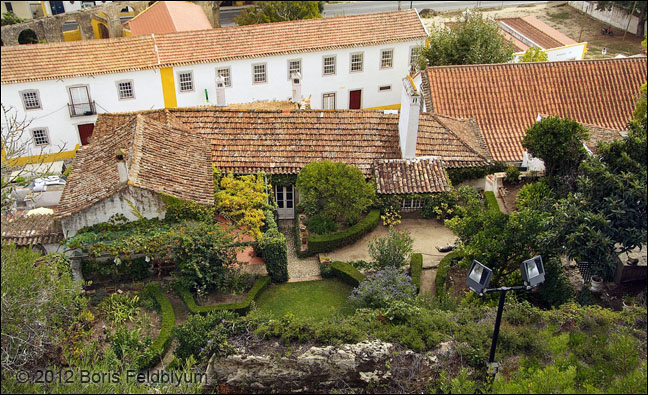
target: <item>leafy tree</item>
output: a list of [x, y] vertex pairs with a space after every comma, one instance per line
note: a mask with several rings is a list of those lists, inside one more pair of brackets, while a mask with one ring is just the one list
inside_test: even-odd
[[72, 323], [85, 302], [81, 296], [81, 286], [73, 281], [69, 264], [62, 255], [49, 255], [42, 259], [40, 255], [28, 249], [20, 249], [12, 244], [1, 246], [1, 285], [2, 293], [1, 314], [2, 362], [3, 378], [7, 372], [30, 368], [42, 362], [47, 354], [55, 352], [62, 340], [62, 331]]
[[380, 237], [372, 239], [369, 243], [369, 254], [374, 260], [375, 266], [380, 268], [393, 267], [400, 267], [406, 265], [410, 258], [413, 248], [413, 240], [407, 231], [400, 231], [390, 228], [388, 236]]
[[222, 177], [220, 184], [221, 188], [215, 195], [216, 206], [223, 215], [228, 216], [236, 220], [238, 225], [248, 229], [246, 232], [252, 235], [259, 241], [262, 237], [260, 229], [264, 222], [265, 218], [265, 210], [269, 208], [267, 203], [268, 195], [264, 179], [261, 174], [236, 177], [231, 173], [226, 176]]
[[374, 199], [375, 191], [371, 183], [366, 182], [363, 174], [357, 168], [339, 162], [322, 161], [310, 163], [304, 167], [297, 177], [297, 188], [300, 194], [300, 201], [299, 205], [309, 217], [317, 214], [334, 219], [338, 218], [350, 225], [355, 224], [360, 218], [365, 209], [371, 205]]
[[587, 154], [582, 142], [587, 139], [589, 135], [587, 130], [576, 121], [554, 117], [547, 117], [536, 123], [528, 130], [522, 142], [523, 146], [534, 156], [539, 158], [544, 161], [549, 184], [552, 185], [552, 179], [555, 174], [563, 174], [575, 171], [581, 161]]
[[633, 113], [633, 117], [635, 121], [640, 121], [646, 117], [647, 109], [647, 83], [644, 83], [641, 87], [641, 91], [634, 110]]
[[646, 11], [648, 3], [641, 1], [628, 0], [626, 1], [596, 1], [596, 10], [609, 10], [614, 7], [619, 8], [625, 11], [629, 14], [634, 11], [634, 15], [639, 17], [639, 21], [636, 36], [640, 37], [644, 36], [644, 25], [646, 22]]
[[514, 46], [500, 32], [498, 24], [492, 20], [486, 19], [479, 13], [472, 13], [465, 11], [463, 16], [455, 21], [452, 27], [433, 31], [428, 38], [429, 44], [418, 48], [419, 69], [426, 69], [426, 59], [430, 66], [476, 64], [506, 63], [511, 60], [514, 52]]
[[549, 208], [555, 201], [555, 195], [553, 191], [549, 186], [545, 178], [535, 183], [523, 185], [516, 198], [516, 208], [519, 210], [525, 209], [544, 210]]
[[254, 6], [243, 10], [234, 20], [239, 25], [244, 25], [268, 23], [295, 20], [321, 18], [321, 7], [320, 2], [316, 1], [256, 1]]
[[528, 48], [520, 59], [520, 62], [543, 62], [548, 60], [548, 56], [546, 52], [540, 48], [532, 46]]
[[2, 14], [1, 22], [1, 26], [16, 24], [21, 23], [26, 21], [26, 19], [21, 18], [16, 15], [11, 11], [9, 11]]

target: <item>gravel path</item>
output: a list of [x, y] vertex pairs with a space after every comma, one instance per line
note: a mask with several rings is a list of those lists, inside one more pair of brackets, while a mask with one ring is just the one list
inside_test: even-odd
[[294, 236], [295, 229], [292, 221], [280, 221], [279, 228], [281, 232], [285, 235], [287, 241], [288, 255], [288, 272], [290, 280], [298, 279], [309, 278], [318, 279], [314, 277], [321, 275], [317, 257], [311, 257], [303, 259], [298, 258], [296, 253], [295, 234]]

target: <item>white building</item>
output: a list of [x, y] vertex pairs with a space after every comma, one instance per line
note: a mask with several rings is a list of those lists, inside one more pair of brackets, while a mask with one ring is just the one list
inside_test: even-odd
[[[214, 104], [222, 105], [248, 102], [292, 99], [295, 81], [290, 78], [292, 71], [302, 75], [297, 84], [303, 98], [310, 98], [313, 109], [396, 109], [400, 108], [401, 80], [409, 72], [414, 50], [428, 35], [415, 9], [386, 13], [305, 20], [156, 35], [2, 48], [2, 103], [13, 107], [19, 115], [31, 120], [28, 137], [33, 139], [34, 154], [57, 152], [60, 145], [66, 145], [63, 154], [52, 155], [51, 160], [73, 157], [77, 147], [89, 143], [97, 114]], [[219, 93], [216, 84], [217, 74], [224, 78], [224, 86]]]

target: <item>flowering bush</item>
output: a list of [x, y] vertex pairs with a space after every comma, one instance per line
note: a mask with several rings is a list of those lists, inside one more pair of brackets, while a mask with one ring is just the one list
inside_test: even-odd
[[396, 301], [413, 302], [416, 296], [416, 288], [410, 277], [401, 270], [393, 267], [389, 267], [385, 269], [378, 271], [375, 276], [362, 281], [358, 287], [353, 290], [349, 298], [349, 303], [356, 308], [381, 308], [388, 307], [392, 302]]
[[381, 217], [384, 226], [389, 226], [391, 227], [397, 225], [401, 223], [401, 215], [398, 210], [393, 208], [394, 207], [388, 207], [385, 209], [385, 213]]
[[375, 267], [379, 268], [394, 267], [399, 267], [404, 265], [409, 261], [413, 246], [413, 240], [407, 231], [400, 231], [390, 228], [388, 236], [372, 239], [369, 243], [369, 255], [375, 260]]

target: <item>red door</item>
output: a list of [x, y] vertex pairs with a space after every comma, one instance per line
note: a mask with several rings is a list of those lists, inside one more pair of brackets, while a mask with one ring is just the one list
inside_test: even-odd
[[78, 125], [80, 140], [81, 140], [81, 144], [84, 145], [90, 144], [90, 139], [93, 133], [94, 125], [95, 124], [81, 124], [83, 125]]
[[354, 91], [350, 91], [350, 100], [349, 109], [361, 109], [361, 90], [352, 90]]

